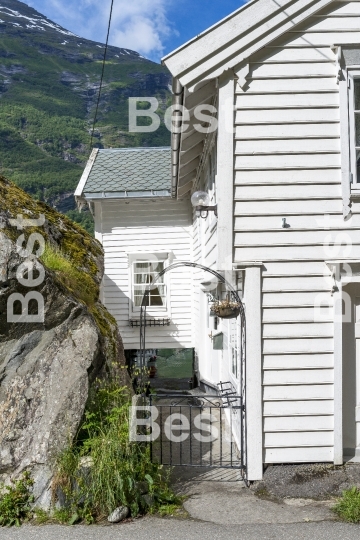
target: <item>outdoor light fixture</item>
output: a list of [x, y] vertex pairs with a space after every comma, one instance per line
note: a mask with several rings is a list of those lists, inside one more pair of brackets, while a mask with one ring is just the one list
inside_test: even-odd
[[213, 211], [217, 218], [217, 205], [209, 206], [210, 201], [210, 197], [208, 193], [203, 191], [198, 191], [194, 192], [191, 198], [191, 202], [196, 211], [196, 215], [200, 217], [205, 219], [208, 215], [208, 211]]

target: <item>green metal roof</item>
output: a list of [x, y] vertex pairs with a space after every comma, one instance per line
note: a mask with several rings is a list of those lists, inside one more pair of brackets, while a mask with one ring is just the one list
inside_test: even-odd
[[153, 191], [157, 192], [170, 191], [171, 187], [171, 151], [170, 147], [159, 147], [157, 148], [133, 148], [111, 149], [99, 149], [96, 154], [95, 158], [83, 187], [81, 191], [87, 195], [105, 193], [121, 194], [125, 192], [131, 192], [132, 196], [136, 196], [136, 193], [144, 193]]

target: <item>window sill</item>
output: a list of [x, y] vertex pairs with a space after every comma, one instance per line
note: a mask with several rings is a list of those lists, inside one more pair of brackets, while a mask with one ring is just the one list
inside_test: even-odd
[[360, 198], [360, 184], [353, 184], [355, 185], [351, 185], [351, 190], [350, 194], [351, 198], [357, 199]]

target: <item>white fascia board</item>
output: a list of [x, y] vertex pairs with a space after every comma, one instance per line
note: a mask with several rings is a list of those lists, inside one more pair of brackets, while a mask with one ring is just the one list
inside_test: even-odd
[[94, 148], [87, 163], [80, 180], [74, 194], [75, 197], [80, 197], [83, 195], [83, 191], [88, 178], [99, 150], [98, 148]]
[[248, 4], [220, 23], [180, 49], [164, 58], [163, 62], [168, 68], [174, 77], [178, 79], [181, 84], [191, 90], [200, 81], [217, 77], [226, 70], [238, 67], [250, 56], [279, 37], [284, 33], [298, 25], [317, 12], [333, 2], [333, 0], [279, 0], [275, 3], [271, 0], [256, 0]]

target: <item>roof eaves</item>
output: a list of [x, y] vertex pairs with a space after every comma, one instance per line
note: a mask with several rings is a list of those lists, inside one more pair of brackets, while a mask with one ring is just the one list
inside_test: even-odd
[[99, 150], [98, 148], [94, 148], [90, 156], [77, 187], [74, 194], [75, 198], [80, 197], [82, 196], [84, 189], [90, 173], [94, 164], [96, 158], [98, 154]]
[[163, 190], [134, 191], [105, 192], [85, 192], [84, 196], [87, 201], [93, 200], [116, 199], [141, 199], [145, 198], [166, 197], [172, 197], [169, 189], [165, 189]]
[[298, 25], [335, 0], [280, 0], [276, 3], [272, 0], [254, 0], [236, 11], [230, 16], [164, 58], [163, 62], [168, 68], [174, 77], [178, 79], [181, 84], [192, 91], [195, 85], [203, 80], [218, 77], [226, 70], [239, 68], [248, 58], [259, 50], [283, 35], [287, 31]]

